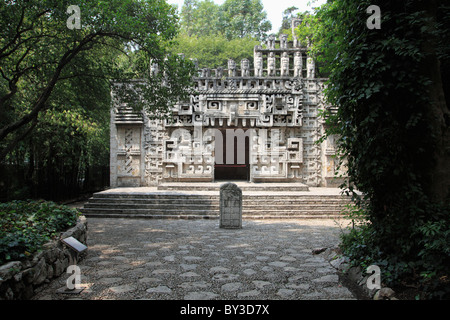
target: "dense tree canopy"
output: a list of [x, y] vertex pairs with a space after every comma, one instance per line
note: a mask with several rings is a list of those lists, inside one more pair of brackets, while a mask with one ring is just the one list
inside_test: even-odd
[[242, 59], [246, 58], [252, 62], [254, 46], [260, 44], [260, 42], [252, 38], [233, 39], [229, 40], [224, 36], [220, 34], [216, 35], [197, 37], [190, 37], [183, 33], [181, 33], [176, 37], [177, 43], [172, 49], [174, 53], [182, 53], [191, 59], [195, 59], [198, 63], [198, 68], [206, 68], [227, 67], [227, 59], [233, 59], [238, 62]]
[[282, 23], [280, 27], [279, 34], [286, 34], [290, 35], [292, 32], [291, 25], [292, 21], [294, 18], [298, 18], [298, 14], [296, 14], [296, 11], [298, 11], [298, 7], [292, 6], [283, 11], [282, 19]]
[[[131, 0], [91, 1], [78, 1], [79, 11], [68, 9], [73, 3], [69, 1], [54, 0], [24, 1], [1, 1], [0, 9], [0, 162], [10, 165], [24, 165], [28, 167], [24, 180], [17, 183], [27, 185], [26, 181], [39, 181], [63, 178], [65, 170], [70, 167], [75, 174], [74, 180], [79, 179], [80, 170], [84, 165], [107, 159], [108, 149], [108, 122], [110, 103], [110, 80], [124, 82], [136, 78], [143, 79], [139, 86], [139, 92], [145, 99], [131, 99], [136, 89], [121, 92], [137, 108], [146, 108], [164, 113], [177, 98], [187, 94], [192, 72], [191, 63], [175, 55], [169, 55], [168, 47], [178, 31], [178, 19], [175, 8], [162, 0], [142, 1]], [[149, 77], [150, 60], [160, 63], [161, 74], [157, 77]], [[10, 182], [0, 181], [0, 186], [6, 187]], [[38, 167], [42, 179], [36, 177]], [[58, 188], [54, 180], [51, 184]], [[76, 25], [78, 16], [80, 24]]]
[[[433, 287], [435, 295], [448, 296], [448, 282], [450, 259], [450, 99], [450, 85], [449, 6], [439, 1], [362, 1], [334, 0], [327, 3], [313, 16], [307, 17], [298, 32], [312, 41], [312, 51], [329, 66], [330, 76], [327, 92], [328, 101], [339, 108], [336, 115], [330, 115], [328, 133], [341, 135], [338, 143], [342, 156], [348, 161], [349, 179], [347, 187], [351, 190], [357, 189], [365, 195], [368, 224], [351, 234], [352, 240], [346, 239], [347, 252], [356, 260], [364, 265], [375, 264], [382, 266], [384, 282], [398, 283], [399, 279], [413, 281], [419, 278], [423, 280], [423, 289]], [[377, 5], [381, 10], [381, 29], [369, 28], [370, 13], [366, 9], [371, 5]]]
[[271, 24], [267, 19], [267, 15], [260, 0], [227, 0], [221, 5], [217, 5], [211, 0], [185, 0], [184, 4], [181, 10], [181, 25], [188, 36], [195, 36], [199, 37], [215, 35], [223, 35], [229, 40], [250, 37], [260, 40], [264, 40], [271, 28]]
[[264, 40], [269, 30], [271, 30], [271, 24], [267, 19], [267, 15], [260, 0], [227, 0], [222, 4], [223, 18], [223, 31], [228, 39], [239, 38], [243, 38], [247, 36], [251, 36], [260, 40]]
[[237, 61], [245, 58], [252, 61], [254, 46], [259, 44], [267, 37], [267, 33], [271, 28], [271, 23], [267, 20], [267, 16], [260, 0], [227, 0], [221, 5], [217, 5], [211, 0], [185, 0], [184, 4], [181, 9], [181, 31], [177, 37], [172, 52], [185, 54], [187, 58], [196, 59], [200, 68], [209, 67], [226, 67], [228, 58]]

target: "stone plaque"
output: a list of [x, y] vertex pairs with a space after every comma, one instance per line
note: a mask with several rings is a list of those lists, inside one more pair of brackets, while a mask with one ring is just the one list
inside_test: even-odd
[[86, 246], [73, 237], [69, 237], [61, 240], [64, 243], [74, 250], [78, 253], [80, 253], [86, 250], [87, 248], [87, 246]]
[[221, 186], [220, 191], [220, 228], [235, 229], [242, 228], [242, 191], [236, 184], [232, 183], [226, 183]]

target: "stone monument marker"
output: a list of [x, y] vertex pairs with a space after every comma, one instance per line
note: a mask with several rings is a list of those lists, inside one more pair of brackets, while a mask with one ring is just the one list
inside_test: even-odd
[[220, 228], [233, 229], [237, 229], [242, 228], [242, 191], [236, 184], [232, 183], [224, 183], [220, 188]]

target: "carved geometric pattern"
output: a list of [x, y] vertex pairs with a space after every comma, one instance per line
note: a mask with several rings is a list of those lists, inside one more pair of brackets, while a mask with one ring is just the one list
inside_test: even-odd
[[125, 166], [125, 173], [130, 175], [133, 169], [132, 164], [133, 159], [132, 158], [132, 153], [131, 153], [133, 145], [133, 129], [125, 129], [125, 144], [124, 142], [126, 155]]
[[[320, 111], [328, 108], [324, 101], [325, 79], [315, 78], [315, 64], [298, 41], [288, 42], [284, 36], [281, 40], [270, 39], [267, 47], [255, 46], [253, 66], [247, 61], [236, 62], [229, 59], [227, 68], [201, 69], [193, 79], [194, 84], [192, 94], [184, 101], [180, 101], [171, 108], [172, 114], [171, 120], [152, 120], [144, 113], [143, 143], [145, 163], [145, 180], [147, 185], [157, 185], [163, 181], [214, 181], [215, 151], [215, 129], [234, 129], [253, 130], [249, 140], [250, 180], [255, 181], [298, 181], [313, 186], [319, 186], [327, 176], [326, 169], [332, 166], [330, 158], [334, 152], [332, 141], [320, 145], [316, 143], [322, 135], [324, 122], [320, 117]], [[132, 129], [126, 129], [125, 134], [125, 150], [124, 171], [129, 175], [133, 166], [132, 148], [134, 136]]]

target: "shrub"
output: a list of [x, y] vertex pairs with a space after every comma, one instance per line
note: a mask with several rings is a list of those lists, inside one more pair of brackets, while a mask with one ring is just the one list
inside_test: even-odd
[[24, 259], [40, 249], [43, 244], [56, 237], [59, 233], [76, 224], [77, 219], [79, 215], [78, 211], [63, 205], [59, 205], [53, 202], [39, 201], [14, 201], [0, 204], [0, 265], [10, 261]]
[[[352, 266], [359, 266], [365, 271], [370, 264], [380, 266], [382, 282], [386, 285], [395, 287], [405, 284], [418, 288], [421, 292], [421, 298], [431, 299], [448, 299], [450, 295], [449, 275], [450, 257], [450, 232], [449, 213], [441, 208], [431, 206], [427, 210], [428, 214], [436, 216], [436, 221], [430, 221], [419, 223], [413, 226], [410, 238], [416, 239], [419, 254], [415, 255], [393, 255], [388, 252], [393, 248], [387, 248], [380, 242], [377, 228], [368, 220], [364, 209], [349, 205], [343, 213], [346, 217], [360, 223], [354, 224], [341, 234], [341, 247], [343, 254], [349, 258]], [[395, 245], [395, 239], [392, 239], [391, 245]]]

